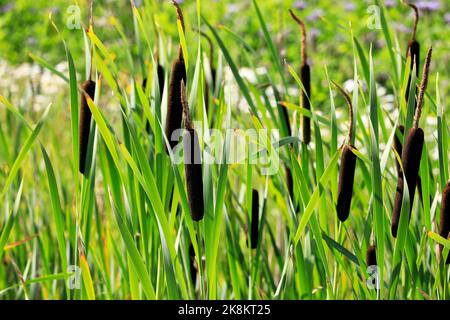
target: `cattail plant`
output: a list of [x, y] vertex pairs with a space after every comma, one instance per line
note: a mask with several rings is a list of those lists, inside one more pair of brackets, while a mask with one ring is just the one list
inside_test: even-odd
[[82, 91], [80, 99], [79, 129], [79, 148], [80, 152], [79, 159], [79, 169], [80, 173], [85, 174], [86, 172], [86, 159], [87, 155], [90, 132], [90, 126], [92, 114], [87, 102], [87, 96], [92, 99], [94, 99], [96, 84], [95, 82], [89, 79], [83, 83], [81, 87]]
[[[406, 2], [402, 2], [412, 8], [414, 12], [415, 17], [413, 27], [412, 38], [408, 43], [407, 52], [406, 56], [411, 58], [410, 66], [410, 70], [412, 70], [415, 64], [416, 76], [420, 75], [419, 74], [420, 52], [420, 44], [416, 39], [416, 35], [417, 27], [419, 19], [419, 12], [417, 7], [413, 4]], [[405, 100], [408, 101], [409, 92], [411, 84], [411, 75], [409, 75], [408, 82], [405, 94]]]
[[[419, 126], [419, 122], [422, 110], [425, 92], [428, 82], [429, 70], [432, 52], [432, 48], [430, 48], [427, 54], [423, 71], [416, 109], [412, 128], [408, 130], [401, 156], [403, 171], [408, 185], [410, 202], [409, 217], [410, 218], [413, 203], [415, 194], [415, 187], [417, 182], [420, 165], [420, 161], [424, 142], [424, 132]], [[403, 173], [398, 179], [396, 195], [394, 203], [394, 207], [391, 228], [392, 236], [396, 238], [400, 217], [404, 188]]]
[[[301, 61], [300, 76], [304, 91], [302, 89], [301, 100], [301, 107], [309, 110], [311, 109], [310, 104], [311, 90], [311, 86], [310, 67], [307, 60], [307, 47], [306, 28], [304, 22], [297, 17], [291, 9], [289, 11], [292, 17], [298, 24], [301, 30]], [[311, 142], [311, 127], [310, 118], [304, 115], [303, 115], [301, 120], [302, 126], [302, 136], [303, 142], [307, 145]]]
[[[80, 106], [79, 117], [79, 172], [84, 175], [86, 172], [86, 164], [90, 132], [90, 127], [92, 114], [87, 101], [87, 96], [93, 100], [95, 95], [96, 83], [92, 79], [92, 62], [91, 62], [89, 75], [89, 79], [84, 82], [81, 86]], [[93, 0], [91, 0], [89, 4], [89, 20], [90, 26], [92, 29], [94, 24], [93, 19]], [[93, 53], [92, 48], [90, 53], [92, 58]]]
[[369, 266], [375, 266], [377, 265], [376, 252], [376, 246], [373, 244], [368, 246], [366, 254], [366, 265]]
[[252, 193], [252, 205], [251, 220], [250, 241], [250, 245], [251, 249], [255, 249], [257, 248], [259, 233], [259, 194], [257, 190], [253, 188]]
[[[450, 182], [449, 180], [443, 191], [442, 196], [440, 214], [440, 236], [446, 239], [448, 239], [450, 235]], [[446, 264], [450, 264], [450, 252], [447, 257]], [[439, 244], [439, 253], [442, 254], [443, 246]]]
[[348, 106], [350, 119], [349, 120], [349, 128], [347, 140], [344, 144], [341, 157], [341, 162], [339, 174], [337, 209], [337, 216], [341, 222], [345, 222], [349, 215], [351, 204], [353, 189], [356, 161], [356, 156], [351, 149], [356, 149], [352, 144], [354, 139], [353, 116], [353, 110], [351, 98], [340, 85], [333, 81], [332, 82], [344, 97]]
[[[177, 141], [171, 141], [172, 134], [175, 130], [180, 129], [183, 112], [183, 107], [181, 101], [181, 83], [182, 81], [186, 82], [186, 68], [181, 45], [179, 45], [179, 51], [177, 59], [172, 63], [172, 72], [169, 87], [166, 122], [165, 133], [171, 148], [173, 148], [177, 143]], [[181, 22], [184, 31], [185, 30], [183, 14], [180, 7], [176, 1], [173, 1], [173, 4], [176, 8], [178, 18]]]
[[184, 120], [185, 134], [183, 138], [184, 154], [185, 170], [187, 193], [191, 216], [194, 221], [200, 221], [204, 215], [203, 181], [202, 174], [201, 153], [198, 134], [192, 125], [189, 114], [189, 108], [186, 96], [186, 89], [183, 79], [181, 82], [181, 98], [183, 110]]

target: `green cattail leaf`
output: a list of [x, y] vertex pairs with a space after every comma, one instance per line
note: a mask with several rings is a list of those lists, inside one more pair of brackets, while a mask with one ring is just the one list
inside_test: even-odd
[[331, 173], [333, 172], [333, 167], [337, 165], [337, 163], [341, 150], [338, 150], [329, 161], [328, 165], [320, 179], [318, 184], [315, 188], [312, 194], [301, 218], [293, 239], [294, 246], [296, 246], [312, 215], [314, 211], [317, 206], [317, 202], [320, 196], [324, 191], [325, 186], [328, 182], [331, 177]]
[[43, 59], [30, 52], [29, 54], [28, 54], [30, 58], [43, 67], [47, 69], [62, 79], [66, 82], [69, 83], [69, 78], [68, 78], [62, 73], [57, 70], [51, 65]]
[[45, 148], [41, 144], [41, 149], [45, 164], [46, 168], [47, 175], [49, 188], [49, 192], [51, 199], [53, 214], [54, 219], [56, 228], [57, 238], [62, 270], [67, 270], [66, 242], [64, 232], [64, 216], [61, 208], [61, 204], [56, 180], [53, 168]]
[[12, 166], [6, 179], [0, 195], [0, 198], [3, 198], [16, 176], [26, 156], [32, 147], [38, 136], [41, 130], [47, 119], [48, 113], [50, 109], [51, 103], [45, 110], [43, 115], [36, 125], [31, 133], [26, 140], [18, 154]]
[[183, 58], [185, 62], [186, 70], [186, 74], [188, 74], [189, 66], [189, 58], [188, 54], [186, 41], [182, 23], [179, 19], [177, 19], [177, 23], [178, 31], [180, 39], [180, 43], [182, 48], [183, 56]]
[[[266, 44], [268, 46], [271, 56], [272, 61], [275, 65], [277, 69], [278, 74], [279, 74], [284, 85], [285, 91], [287, 87], [286, 79], [285, 78], [283, 69], [281, 65], [281, 59], [270, 36], [266, 23], [262, 14], [260, 10], [256, 0], [253, 0], [253, 4], [263, 33]], [[301, 62], [304, 63], [306, 62]]]
[[88, 263], [85, 256], [81, 254], [80, 260], [80, 264], [83, 282], [85, 286], [88, 299], [91, 300], [95, 300], [95, 293], [92, 280], [91, 274], [90, 272]]
[[7, 218], [6, 221], [3, 226], [0, 235], [0, 261], [2, 260], [4, 249], [14, 225], [16, 221], [17, 214], [19, 209], [20, 203], [22, 197], [23, 183], [23, 179], [22, 179], [18, 190], [15, 199], [14, 207], [13, 207], [12, 211]]
[[442, 245], [446, 248], [450, 250], [450, 240], [448, 240], [442, 237], [438, 234], [434, 232], [430, 231], [427, 233], [428, 237], [429, 237], [438, 243]]
[[138, 278], [140, 279], [144, 292], [148, 299], [156, 299], [156, 295], [149, 275], [146, 267], [130, 233], [121, 215], [116, 207], [114, 211], [118, 227], [123, 239], [132, 263], [135, 269], [130, 271], [136, 270]]
[[359, 41], [356, 37], [353, 37], [353, 41], [356, 47], [361, 66], [364, 76], [366, 83], [370, 84], [370, 71], [368, 61], [363, 49]]
[[254, 115], [258, 117], [258, 114], [254, 103], [249, 92], [249, 90], [241, 76], [240, 77], [239, 71], [234, 62], [230, 54], [221, 38], [215, 29], [203, 18], [205, 22], [213, 34], [226, 60], [229, 65], [241, 91], [249, 106]]

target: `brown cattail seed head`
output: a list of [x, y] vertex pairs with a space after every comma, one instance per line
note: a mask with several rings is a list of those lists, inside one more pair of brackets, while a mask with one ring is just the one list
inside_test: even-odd
[[172, 141], [171, 137], [173, 132], [181, 127], [181, 123], [183, 111], [183, 107], [181, 103], [181, 80], [186, 81], [186, 73], [185, 64], [184, 60], [177, 58], [179, 59], [175, 60], [172, 66], [172, 72], [170, 82], [168, 99], [167, 112], [165, 133], [168, 140], [172, 149], [177, 143], [177, 141]]
[[[409, 217], [410, 216], [414, 199], [416, 183], [417, 183], [424, 140], [424, 133], [422, 129], [413, 127], [409, 131], [406, 137], [405, 144], [402, 153], [402, 165], [408, 186], [410, 201]], [[403, 176], [400, 176], [398, 180], [396, 196], [394, 206], [391, 229], [393, 237], [396, 237], [399, 223], [402, 203], [404, 185]]]
[[81, 103], [80, 104], [79, 127], [79, 143], [80, 147], [79, 164], [79, 169], [80, 173], [85, 174], [87, 152], [90, 132], [91, 114], [90, 108], [89, 108], [85, 94], [86, 94], [92, 99], [94, 99], [96, 84], [93, 80], [86, 80], [82, 85], [82, 91], [80, 99]]
[[[407, 57], [411, 57], [410, 68], [411, 72], [415, 64], [416, 78], [419, 74], [420, 60], [420, 43], [415, 40], [410, 40], [408, 45], [407, 52]], [[408, 81], [405, 94], [405, 100], [408, 101], [409, 94], [411, 83], [411, 73], [408, 78]]]
[[[445, 187], [442, 194], [442, 197], [440, 213], [440, 236], [446, 239], [448, 239], [450, 234], [450, 180]], [[450, 264], [450, 252], [447, 258], [446, 263], [446, 264]], [[439, 247], [439, 252], [442, 253], [443, 248], [441, 244]]]
[[251, 246], [252, 250], [257, 248], [259, 233], [259, 194], [257, 190], [253, 189], [252, 196], [252, 203], [251, 224]]
[[[310, 74], [310, 68], [308, 64], [301, 65], [301, 81], [305, 90], [301, 95], [301, 106], [307, 110], [311, 110], [310, 101], [309, 99], [311, 95], [311, 88], [310, 81], [311, 83]], [[311, 140], [311, 127], [310, 118], [306, 116], [302, 116], [302, 130], [303, 136], [302, 136], [304, 144], [309, 144]]]
[[202, 175], [201, 150], [200, 147], [198, 134], [192, 126], [189, 116], [189, 107], [187, 102], [184, 81], [181, 81], [181, 99], [184, 117], [185, 131], [183, 139], [184, 153], [185, 172], [188, 201], [192, 219], [195, 221], [199, 221], [203, 218], [204, 214], [203, 180]]
[[190, 270], [190, 274], [192, 282], [194, 286], [195, 287], [197, 276], [197, 272], [196, 259], [194, 247], [193, 248], [192, 241], [189, 246], [189, 252]]
[[367, 248], [366, 257], [366, 265], [368, 266], [372, 266], [377, 265], [376, 252], [376, 247], [375, 245], [371, 245]]
[[352, 147], [346, 143], [343, 147], [341, 158], [341, 162], [339, 176], [338, 193], [337, 210], [337, 214], [340, 221], [343, 222], [348, 218], [351, 205], [355, 171], [356, 163], [356, 155], [352, 151]]

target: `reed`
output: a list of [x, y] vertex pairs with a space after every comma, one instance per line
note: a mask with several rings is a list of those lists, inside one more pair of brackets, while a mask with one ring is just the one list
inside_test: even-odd
[[[304, 22], [296, 16], [292, 10], [289, 10], [290, 13], [295, 22], [300, 26], [301, 32], [301, 58], [302, 62], [300, 70], [300, 77], [302, 84], [304, 88], [302, 91], [300, 102], [301, 102], [301, 107], [311, 111], [310, 101], [311, 93], [311, 78], [310, 67], [307, 61], [307, 37], [306, 28]], [[307, 145], [311, 142], [311, 128], [310, 117], [302, 115], [301, 121], [302, 129], [302, 136], [303, 142]]]
[[186, 89], [183, 79], [181, 82], [181, 98], [183, 109], [185, 132], [183, 139], [184, 152], [185, 172], [187, 193], [191, 216], [194, 221], [200, 221], [204, 215], [203, 181], [202, 172], [201, 153], [198, 135], [191, 122], [189, 114], [189, 108], [186, 96]]
[[79, 127], [79, 148], [80, 152], [79, 159], [79, 172], [86, 175], [86, 159], [87, 155], [90, 132], [90, 127], [92, 114], [87, 102], [87, 95], [90, 99], [94, 99], [96, 84], [95, 82], [89, 79], [84, 82], [81, 87], [82, 90], [80, 100]]
[[[166, 136], [172, 149], [177, 145], [178, 141], [173, 141], [171, 139], [173, 132], [181, 128], [181, 124], [183, 113], [183, 108], [181, 100], [181, 83], [182, 81], [186, 82], [186, 70], [181, 45], [179, 45], [179, 51], [177, 59], [173, 62], [170, 82], [169, 87], [166, 122], [165, 133]], [[173, 1], [173, 5], [176, 7], [178, 19], [181, 21], [184, 31], [184, 18], [180, 7], [177, 2]]]
[[341, 161], [339, 173], [337, 209], [337, 216], [341, 222], [345, 222], [349, 216], [352, 197], [356, 163], [356, 156], [352, 150], [356, 148], [351, 144], [354, 139], [353, 116], [353, 111], [352, 102], [349, 96], [342, 87], [332, 80], [332, 82], [344, 97], [349, 109], [349, 128], [347, 140], [344, 144], [341, 157]]
[[424, 94], [428, 84], [429, 70], [432, 52], [432, 48], [430, 48], [427, 54], [423, 71], [421, 83], [418, 96], [417, 105], [412, 128], [408, 131], [402, 153], [402, 158], [403, 174], [399, 176], [398, 180], [393, 212], [391, 228], [392, 237], [396, 237], [400, 218], [404, 186], [404, 177], [405, 175], [408, 186], [410, 203], [409, 212], [409, 217], [410, 219], [415, 193], [415, 188], [418, 178], [421, 157], [424, 141], [424, 132], [419, 126], [419, 122], [422, 110], [424, 98]]

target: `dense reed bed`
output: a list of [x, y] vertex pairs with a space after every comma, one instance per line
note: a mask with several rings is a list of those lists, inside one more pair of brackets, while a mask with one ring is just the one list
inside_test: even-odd
[[[34, 35], [43, 48], [21, 41], [31, 54], [21, 57], [30, 68], [8, 69], [0, 59], [0, 174], [0, 299], [250, 299], [370, 299], [450, 299], [448, 254], [450, 223], [448, 71], [447, 34], [443, 27], [443, 11], [425, 11], [420, 3], [384, 5], [377, 0], [379, 19], [370, 16], [366, 2], [343, 3], [282, 1], [276, 6], [273, 1], [96, 1], [89, 21], [83, 17], [89, 10], [84, 0], [79, 3], [83, 13], [79, 29], [69, 29], [63, 15], [66, 3], [54, 0], [61, 10], [52, 12], [45, 29]], [[373, 288], [367, 284], [375, 275], [381, 287]], [[16, 60], [23, 50], [19, 48], [8, 54]], [[420, 47], [434, 47], [421, 57]], [[412, 11], [416, 21], [408, 21]], [[15, 3], [29, 7], [24, 0]], [[10, 85], [5, 78], [14, 77]]]

